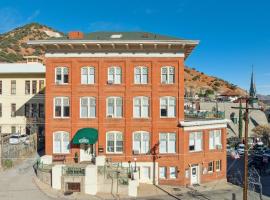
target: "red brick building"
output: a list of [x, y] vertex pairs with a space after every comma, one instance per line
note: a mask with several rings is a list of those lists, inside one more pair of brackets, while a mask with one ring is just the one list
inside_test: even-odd
[[45, 49], [46, 53], [46, 154], [54, 156], [64, 155], [67, 162], [73, 162], [78, 155], [78, 162], [90, 161], [99, 156], [106, 156], [107, 160], [113, 162], [120, 162], [124, 165], [131, 165], [139, 169], [141, 182], [151, 182], [155, 181], [161, 184], [174, 184], [181, 185], [201, 183], [226, 178], [226, 120], [189, 121], [184, 118], [184, 62], [199, 41], [188, 40], [148, 33], [136, 32], [125, 32], [121, 33], [99, 32], [85, 35], [79, 32], [72, 32], [68, 37], [51, 40], [30, 41], [29, 44]]

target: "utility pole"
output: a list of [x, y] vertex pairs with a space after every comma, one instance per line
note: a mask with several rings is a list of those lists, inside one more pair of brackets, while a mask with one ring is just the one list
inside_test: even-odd
[[[243, 192], [243, 200], [248, 200], [247, 194], [248, 190], [248, 148], [248, 132], [249, 114], [249, 110], [262, 110], [258, 108], [255, 108], [249, 107], [249, 103], [253, 98], [249, 96], [245, 97], [240, 98], [240, 102], [241, 100], [245, 100], [246, 101], [246, 105], [244, 109], [245, 109], [245, 134], [244, 138], [245, 144], [244, 161], [244, 175]], [[240, 107], [233, 107], [231, 108], [238, 109], [243, 109], [241, 105]]]

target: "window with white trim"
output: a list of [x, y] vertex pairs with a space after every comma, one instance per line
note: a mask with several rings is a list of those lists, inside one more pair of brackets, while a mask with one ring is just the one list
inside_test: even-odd
[[53, 153], [56, 154], [66, 154], [70, 152], [70, 137], [68, 132], [63, 131], [53, 132]]
[[95, 97], [81, 97], [80, 100], [80, 117], [83, 118], [95, 118], [96, 116], [96, 101]]
[[220, 149], [222, 148], [221, 135], [221, 130], [212, 130], [210, 131], [209, 132], [209, 149], [212, 150], [216, 149]]
[[150, 148], [150, 136], [149, 132], [141, 131], [137, 131], [133, 133], [133, 153], [136, 154], [145, 154], [149, 152]]
[[167, 118], [172, 118], [176, 116], [176, 98], [171, 96], [164, 96], [166, 97], [161, 97], [160, 100], [160, 117], [164, 118], [169, 117]]
[[173, 84], [175, 81], [175, 68], [172, 66], [165, 66], [161, 67], [161, 83], [164, 84]]
[[115, 66], [111, 66], [113, 67], [109, 67], [108, 70], [108, 84], [121, 84], [121, 75], [122, 77], [121, 67]]
[[81, 84], [94, 84], [95, 82], [95, 68], [93, 67], [82, 67], [81, 70]]
[[217, 160], [216, 163], [216, 170], [217, 172], [221, 171], [221, 160]]
[[177, 175], [177, 168], [175, 167], [169, 167], [170, 180], [171, 179], [176, 179]]
[[69, 69], [66, 67], [56, 67], [55, 70], [55, 83], [58, 84], [68, 84], [69, 80]]
[[212, 161], [208, 163], [208, 173], [212, 173], [213, 172], [213, 168], [214, 166], [213, 161]]
[[159, 136], [159, 153], [175, 153], [176, 151], [176, 133], [160, 133]]
[[189, 133], [189, 151], [193, 152], [194, 151], [201, 151], [202, 149], [202, 132], [193, 132]]
[[159, 167], [159, 178], [162, 179], [166, 179], [166, 167]]
[[147, 84], [148, 82], [148, 68], [144, 66], [138, 66], [134, 68], [134, 83], [137, 84]]
[[121, 118], [122, 116], [122, 97], [108, 97], [107, 100], [107, 117], [114, 118]]
[[106, 133], [106, 145], [107, 145], [106, 149], [107, 153], [122, 153], [123, 151], [123, 136], [122, 132], [115, 131], [111, 131]]
[[148, 118], [149, 116], [149, 98], [144, 96], [137, 96], [139, 97], [134, 97], [133, 100], [133, 117], [136, 118]]
[[54, 100], [54, 117], [57, 118], [65, 118], [70, 116], [70, 104], [69, 97], [55, 97]]

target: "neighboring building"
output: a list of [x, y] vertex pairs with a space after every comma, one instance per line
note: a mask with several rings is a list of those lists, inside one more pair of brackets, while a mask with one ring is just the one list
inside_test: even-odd
[[65, 157], [66, 163], [73, 163], [75, 156], [79, 155], [79, 162], [86, 162], [104, 156], [110, 162], [118, 162], [125, 166], [131, 165], [139, 167], [140, 175], [140, 182], [177, 185], [196, 184], [215, 180], [226, 179], [226, 120], [184, 120], [184, 61], [199, 42], [149, 33], [131, 32], [112, 33], [108, 32], [98, 32], [85, 35], [79, 32], [71, 32], [69, 37], [51, 40], [30, 41], [29, 44], [44, 48], [46, 52], [46, 144], [45, 153], [54, 160], [59, 160], [60, 155]]
[[219, 101], [232, 102], [236, 101], [240, 96], [239, 93], [238, 93], [234, 91], [229, 90], [227, 91], [226, 91], [219, 95], [217, 98]]
[[42, 134], [44, 134], [45, 104], [44, 94], [45, 82], [45, 67], [43, 64], [36, 62], [32, 62], [30, 63], [0, 63], [0, 130], [2, 134], [15, 134], [13, 133], [22, 134], [29, 134], [35, 132]]

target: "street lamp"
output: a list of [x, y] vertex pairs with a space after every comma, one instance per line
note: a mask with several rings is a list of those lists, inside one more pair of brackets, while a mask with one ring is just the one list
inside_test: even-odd
[[134, 158], [135, 165], [135, 169], [134, 172], [137, 172], [137, 169], [136, 164], [137, 158]]

